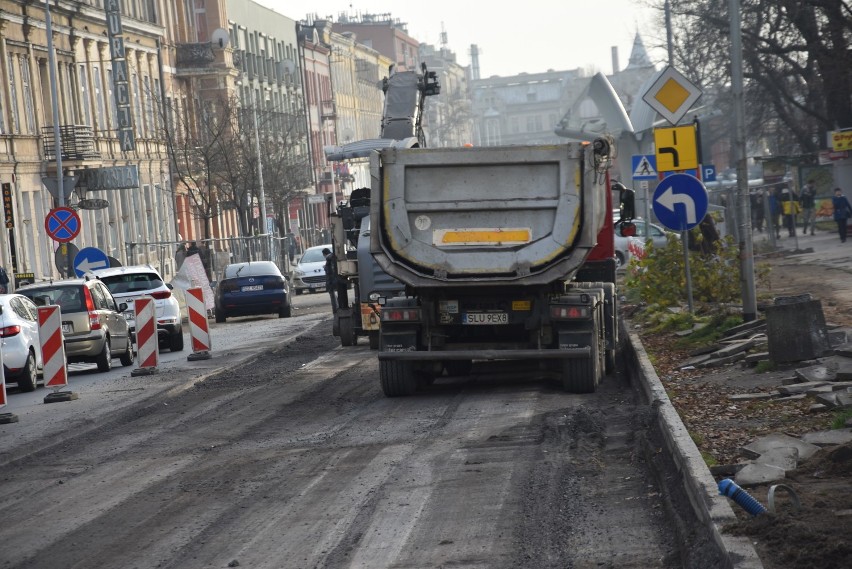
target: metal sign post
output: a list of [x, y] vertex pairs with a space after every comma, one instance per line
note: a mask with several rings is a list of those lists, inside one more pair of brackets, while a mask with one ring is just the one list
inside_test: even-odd
[[688, 306], [690, 313], [694, 311], [688, 249], [688, 231], [699, 224], [706, 216], [709, 204], [709, 198], [705, 186], [696, 178], [687, 174], [676, 174], [667, 177], [659, 184], [654, 194], [654, 213], [663, 225], [669, 229], [681, 231], [684, 255], [684, 265], [687, 287]]

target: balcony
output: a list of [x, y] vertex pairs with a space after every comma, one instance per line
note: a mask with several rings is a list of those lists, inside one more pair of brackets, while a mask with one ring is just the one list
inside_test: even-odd
[[[63, 161], [71, 161], [96, 160], [101, 158], [100, 153], [96, 150], [93, 127], [85, 125], [61, 125], [59, 128], [62, 158]], [[52, 126], [42, 128], [43, 152], [47, 161], [56, 161], [54, 128]]]
[[208, 67], [215, 62], [215, 58], [213, 50], [213, 44], [209, 42], [203, 43], [178, 44], [176, 52], [176, 65], [178, 69]]

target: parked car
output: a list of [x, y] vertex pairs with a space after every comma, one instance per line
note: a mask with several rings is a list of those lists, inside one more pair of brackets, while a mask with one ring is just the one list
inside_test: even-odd
[[37, 307], [29, 298], [19, 294], [2, 294], [0, 298], [0, 340], [6, 382], [16, 382], [20, 391], [27, 392], [33, 391], [37, 388], [38, 375], [43, 366], [39, 335]]
[[305, 291], [312, 292], [326, 288], [325, 267], [325, 259], [322, 253], [322, 249], [326, 249], [332, 250], [332, 244], [326, 244], [307, 248], [293, 271], [293, 279], [292, 286], [298, 296]]
[[136, 324], [135, 319], [135, 300], [148, 295], [154, 299], [159, 346], [168, 348], [173, 352], [183, 351], [184, 347], [184, 338], [182, 326], [181, 307], [177, 298], [172, 292], [172, 285], [165, 283], [157, 270], [147, 264], [139, 266], [126, 266], [95, 270], [91, 272], [105, 283], [116, 301], [127, 303], [128, 308], [123, 314], [129, 325], [131, 336], [135, 341]]
[[135, 357], [128, 324], [122, 313], [128, 309], [126, 303], [117, 303], [104, 283], [92, 275], [83, 278], [63, 280], [20, 287], [16, 292], [29, 298], [38, 306], [58, 304], [61, 308], [61, 321], [66, 355], [68, 363], [95, 363], [102, 372], [112, 369], [112, 358], [119, 357], [122, 365], [129, 366], [133, 364]]
[[669, 235], [673, 235], [678, 238], [677, 234], [667, 231], [662, 227], [652, 223], [648, 224], [644, 219], [635, 219], [631, 221], [635, 226], [636, 231], [635, 236], [627, 237], [622, 235], [618, 224], [615, 228], [615, 245], [616, 265], [619, 269], [625, 267], [631, 256], [630, 247], [631, 239], [634, 243], [634, 248], [644, 249], [644, 245], [649, 238], [653, 243], [655, 247], [665, 247]]
[[292, 312], [292, 303], [289, 283], [275, 263], [270, 261], [256, 261], [231, 264], [226, 266], [223, 275], [216, 288], [215, 299], [215, 318], [218, 323], [225, 322], [228, 317], [275, 313], [281, 318], [290, 317]]

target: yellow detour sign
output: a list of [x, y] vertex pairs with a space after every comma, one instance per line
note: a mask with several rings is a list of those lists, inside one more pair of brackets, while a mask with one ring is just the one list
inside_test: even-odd
[[654, 136], [656, 152], [657, 172], [663, 172], [698, 169], [698, 161], [697, 144], [694, 125], [658, 129], [654, 129]]
[[[852, 150], [852, 129], [848, 129], [846, 130], [830, 132], [831, 138], [832, 150], [837, 151], [843, 151]], [[5, 187], [4, 189], [4, 196], [5, 194]]]
[[663, 117], [673, 124], [677, 123], [698, 99], [701, 95], [701, 90], [694, 85], [673, 67], [668, 66], [661, 74], [647, 92], [643, 96], [643, 100], [647, 103]]

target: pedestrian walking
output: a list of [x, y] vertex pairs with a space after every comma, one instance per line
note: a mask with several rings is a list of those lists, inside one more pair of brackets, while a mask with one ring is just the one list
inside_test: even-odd
[[769, 192], [768, 200], [769, 204], [769, 227], [770, 231], [774, 231], [776, 238], [780, 238], [780, 221], [782, 210], [779, 198], [780, 189], [776, 188], [771, 188]]
[[752, 219], [752, 227], [762, 233], [765, 219], [764, 198], [764, 193], [760, 190], [750, 193], [750, 200]]
[[815, 228], [816, 212], [815, 208], [816, 200], [816, 189], [814, 181], [811, 179], [803, 186], [800, 198], [800, 203], [802, 211], [802, 218], [803, 224], [802, 231], [803, 235], [807, 235], [809, 226], [811, 235], [815, 235]]
[[289, 260], [291, 264], [294, 263], [295, 256], [296, 250], [296, 244], [295, 237], [294, 233], [291, 231], [287, 233], [286, 238], [288, 253]]
[[8, 287], [10, 280], [6, 271], [1, 265], [0, 267], [0, 294], [5, 294], [9, 292]]
[[796, 193], [785, 187], [781, 193], [781, 206], [784, 219], [784, 224], [788, 231], [788, 236], [792, 237], [796, 235], [796, 216], [800, 213], [801, 209], [798, 197]]
[[325, 248], [321, 251], [326, 260], [324, 268], [325, 270], [326, 288], [329, 295], [333, 311], [336, 313], [339, 307], [337, 295], [337, 286], [338, 276], [337, 259], [330, 249]]
[[847, 226], [849, 218], [852, 217], [852, 206], [839, 187], [834, 189], [834, 195], [832, 199], [833, 211], [833, 216], [838, 227], [838, 231], [841, 242], [846, 242], [847, 236]]

